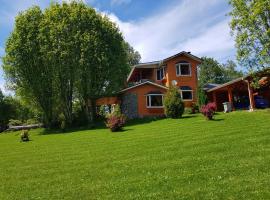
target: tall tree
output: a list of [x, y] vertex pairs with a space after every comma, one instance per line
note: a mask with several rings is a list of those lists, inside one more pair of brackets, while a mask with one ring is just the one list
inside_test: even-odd
[[225, 64], [221, 64], [216, 60], [212, 58], [204, 57], [203, 56], [202, 61], [202, 62], [199, 67], [199, 84], [200, 84], [202, 88], [204, 84], [209, 83], [215, 83], [220, 84], [225, 83], [239, 77], [243, 76], [242, 72], [237, 70], [237, 66], [234, 61], [228, 60]]
[[232, 17], [231, 24], [231, 28], [236, 37], [237, 57], [241, 64], [249, 70], [257, 70], [269, 67], [270, 63], [270, 0], [229, 0], [230, 5], [232, 6], [232, 11], [229, 13]]
[[14, 29], [7, 41], [5, 50], [6, 54], [3, 59], [3, 68], [6, 76], [11, 85], [16, 89], [23, 88], [27, 95], [33, 97], [32, 101], [35, 101], [44, 113], [45, 124], [48, 126], [53, 119], [53, 88], [52, 83], [54, 75], [49, 64], [48, 65], [46, 56], [41, 54], [40, 29], [40, 25], [43, 18], [43, 13], [39, 7], [33, 7], [19, 14], [16, 18]]
[[71, 124], [72, 120], [72, 108], [74, 96], [80, 98], [90, 121], [92, 121], [95, 110], [95, 100], [100, 97], [109, 95], [117, 91], [123, 86], [124, 80], [129, 70], [127, 52], [125, 46], [125, 42], [117, 26], [106, 17], [101, 16], [93, 9], [81, 2], [72, 1], [68, 3], [53, 3], [46, 9], [42, 12], [39, 7], [33, 7], [22, 13], [20, 13], [16, 19], [15, 28], [8, 40], [6, 47], [6, 54], [4, 58], [4, 70], [9, 81], [21, 92], [28, 92], [30, 97], [37, 102], [39, 106], [45, 115], [46, 124], [50, 124], [56, 118], [58, 114], [64, 115], [65, 124]]
[[110, 21], [106, 16], [104, 17], [97, 15], [93, 9], [89, 9], [81, 8], [85, 10], [83, 13], [86, 20], [87, 26], [83, 25], [81, 29], [82, 33], [78, 40], [79, 40], [81, 45], [80, 70], [78, 81], [78, 87], [80, 96], [83, 102], [88, 121], [92, 121], [95, 116], [95, 100], [103, 96], [108, 96], [117, 92], [123, 85], [127, 74], [129, 70], [128, 67], [127, 53], [125, 47], [125, 43], [121, 34], [115, 24]]
[[232, 80], [243, 76], [243, 72], [237, 70], [237, 66], [235, 62], [231, 60], [229, 60], [224, 64], [222, 64], [222, 66], [224, 73], [224, 82], [227, 82]]
[[140, 53], [133, 48], [128, 42], [125, 42], [125, 47], [127, 52], [128, 58], [128, 63], [130, 67], [135, 65], [139, 63], [141, 59], [141, 57]]
[[199, 67], [199, 82], [202, 86], [203, 85], [207, 83], [224, 83], [224, 73], [219, 62], [216, 60], [212, 58], [204, 57], [202, 57], [202, 62]]

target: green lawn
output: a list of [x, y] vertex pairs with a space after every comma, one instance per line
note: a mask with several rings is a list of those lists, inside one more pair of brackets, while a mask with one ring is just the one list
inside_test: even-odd
[[44, 199], [48, 200], [73, 199], [187, 199], [270, 199], [270, 111], [258, 111], [251, 113], [244, 111], [225, 114], [219, 112], [214, 121], [207, 121], [200, 115], [187, 115], [182, 119], [166, 119], [154, 121], [137, 121], [125, 127], [125, 131], [118, 133], [112, 133], [103, 128], [60, 134], [42, 134], [43, 130], [34, 130], [30, 132], [32, 141], [27, 143], [19, 143], [19, 133], [0, 134], [0, 200], [8, 199], [17, 200]]

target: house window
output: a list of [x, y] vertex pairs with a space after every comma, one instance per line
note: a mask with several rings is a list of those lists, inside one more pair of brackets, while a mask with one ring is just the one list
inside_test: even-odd
[[165, 67], [163, 67], [161, 68], [156, 70], [157, 80], [162, 80], [164, 78], [165, 74]]
[[180, 88], [181, 96], [184, 101], [192, 101], [193, 99], [193, 91], [191, 87], [187, 86], [181, 86]]
[[147, 97], [147, 108], [162, 108], [163, 106], [163, 94], [149, 94], [145, 97]]
[[176, 75], [179, 76], [191, 76], [191, 68], [190, 63], [185, 62], [181, 62], [181, 63], [176, 64]]

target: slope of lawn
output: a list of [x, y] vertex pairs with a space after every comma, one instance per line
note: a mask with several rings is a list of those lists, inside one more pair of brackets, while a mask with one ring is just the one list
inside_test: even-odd
[[19, 132], [0, 135], [0, 200], [20, 200], [43, 199], [53, 200], [66, 199], [209, 199], [270, 199], [270, 112], [266, 110], [250, 113], [245, 111], [226, 114], [218, 113], [213, 121], [207, 121], [200, 115], [187, 115], [182, 119], [142, 120], [134, 121], [125, 127], [125, 131], [118, 133], [112, 133], [102, 127], [95, 130], [86, 130], [67, 133], [44, 134], [42, 129], [30, 131], [32, 141], [25, 143], [19, 143]]

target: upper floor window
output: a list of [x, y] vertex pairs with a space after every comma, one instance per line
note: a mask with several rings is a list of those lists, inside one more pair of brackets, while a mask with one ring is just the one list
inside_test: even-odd
[[191, 67], [190, 63], [186, 62], [179, 62], [181, 63], [177, 63], [176, 66], [176, 75], [179, 76], [191, 76]]
[[162, 80], [164, 78], [165, 74], [165, 67], [161, 67], [163, 68], [160, 68], [156, 70], [156, 74], [157, 80]]

